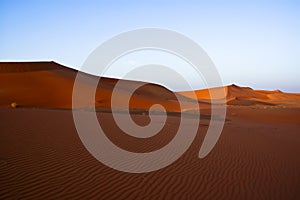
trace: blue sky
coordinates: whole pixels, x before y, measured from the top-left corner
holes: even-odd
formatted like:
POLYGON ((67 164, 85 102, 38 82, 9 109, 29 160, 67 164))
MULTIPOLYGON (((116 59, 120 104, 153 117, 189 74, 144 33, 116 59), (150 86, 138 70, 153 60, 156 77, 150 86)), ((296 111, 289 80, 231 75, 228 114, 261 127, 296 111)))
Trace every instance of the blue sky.
POLYGON ((300 2, 287 0, 277 1, 181 1, 172 0, 124 1, 29 1, 0 0, 0 60, 52 60, 78 69, 90 53, 100 44, 111 37, 122 32, 138 28, 151 27, 165 28, 177 31, 188 36, 202 46, 214 62, 219 71, 225 85, 233 83, 260 89, 279 89, 292 92, 300 92, 300 2))

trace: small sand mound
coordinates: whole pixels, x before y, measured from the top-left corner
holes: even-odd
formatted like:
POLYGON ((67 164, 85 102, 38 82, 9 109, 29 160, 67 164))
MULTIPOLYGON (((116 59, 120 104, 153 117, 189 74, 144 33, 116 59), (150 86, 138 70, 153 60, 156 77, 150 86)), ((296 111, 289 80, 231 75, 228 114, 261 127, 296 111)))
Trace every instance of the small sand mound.
POLYGON ((14 108, 18 107, 17 103, 13 102, 13 104, 12 102, 10 106, 13 108, 14 108))

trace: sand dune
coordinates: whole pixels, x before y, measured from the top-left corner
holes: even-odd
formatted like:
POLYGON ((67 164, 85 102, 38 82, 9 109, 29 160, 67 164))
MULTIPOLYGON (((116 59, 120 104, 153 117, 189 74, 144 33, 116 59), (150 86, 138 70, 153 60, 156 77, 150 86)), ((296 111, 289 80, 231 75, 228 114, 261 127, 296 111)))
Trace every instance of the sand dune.
MULTIPOLYGON (((273 91, 259 90, 254 90, 249 87, 241 87, 233 84, 228 86, 201 90, 197 90, 195 91, 197 98, 197 100, 202 101, 208 101, 212 99, 215 100, 222 99, 221 91, 224 91, 227 105, 243 105, 247 106, 252 105, 287 105, 299 107, 300 99, 300 94, 286 93, 282 92, 278 90, 273 91), (215 94, 214 96, 215 98, 211 97, 210 92, 215 94)), ((187 97, 191 97, 191 90, 186 92, 178 92, 180 94, 187 97)))
MULTIPOLYGON (((21 62, 17 63, 0 62, 0 107, 9 107, 14 101, 18 106, 25 107, 63 108, 72 108, 72 94, 73 86, 77 71, 53 62, 21 62)), ((120 81, 121 88, 116 91, 118 100, 116 106, 121 108, 128 107, 124 103, 123 98, 130 96, 130 108, 143 109, 147 109, 154 104, 162 104, 167 110, 174 111, 179 111, 179 105, 174 94, 170 91, 163 87, 155 84, 145 83, 145 85, 141 87, 132 95, 127 91, 130 88, 141 82, 120 80, 109 78, 101 78, 96 91, 94 105, 97 107, 110 107, 112 92, 116 83, 120 81)), ((86 82, 80 82, 80 88, 82 92, 91 89, 91 85, 86 82)), ((83 93, 82 98, 83 96, 81 107, 90 107, 90 100, 84 99, 85 95, 83 93)), ((97 77, 85 74, 86 76, 93 79, 97 79, 97 77)))

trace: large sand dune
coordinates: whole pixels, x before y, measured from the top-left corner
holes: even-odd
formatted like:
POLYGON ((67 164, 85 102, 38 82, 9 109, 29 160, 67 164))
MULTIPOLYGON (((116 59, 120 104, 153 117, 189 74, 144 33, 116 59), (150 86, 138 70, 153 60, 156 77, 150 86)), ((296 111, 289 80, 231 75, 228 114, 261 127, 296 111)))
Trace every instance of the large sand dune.
MULTIPOLYGON (((13 63, 5 62, 0 62, 0 107, 6 107, 15 102, 19 107, 33 107, 56 108, 72 108, 72 99, 73 85, 78 71, 72 69, 53 62, 17 62, 13 63)), ((88 107, 92 106, 101 107, 110 107, 111 101, 111 96, 115 85, 119 80, 121 86, 116 92, 118 101, 115 106, 122 108, 129 106, 122 101, 125 98, 131 97, 130 102, 130 108, 143 109, 147 109, 156 102, 164 106, 167 110, 174 111, 179 111, 179 106, 175 96, 172 92, 161 86, 155 84, 145 83, 145 85, 136 90, 136 91, 132 96, 127 90, 141 82, 112 79, 113 78, 101 78, 96 91, 94 104, 90 105, 89 100, 85 99, 84 91, 91 89, 92 86, 86 81, 81 81, 79 84, 80 91, 83 91, 81 107, 88 107)), ((82 73, 84 75, 89 78, 96 79, 98 78, 94 76, 82 73)))

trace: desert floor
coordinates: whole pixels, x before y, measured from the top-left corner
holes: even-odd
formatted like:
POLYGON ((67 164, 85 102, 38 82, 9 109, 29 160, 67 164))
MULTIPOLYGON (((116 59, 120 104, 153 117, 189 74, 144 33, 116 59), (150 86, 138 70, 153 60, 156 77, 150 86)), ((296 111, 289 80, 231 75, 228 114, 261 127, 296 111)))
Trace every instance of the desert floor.
MULTIPOLYGON (((229 106, 227 110, 227 119, 221 136, 217 144, 211 153, 203 159, 198 159, 198 153, 208 126, 208 120, 201 120, 196 138, 186 153, 170 166, 154 172, 139 174, 134 174, 117 171, 106 166, 99 162, 87 151, 79 138, 74 125, 71 110, 55 109, 14 108, 0 108, 0 199, 300 199, 300 108, 251 107, 247 106, 229 106)), ((164 129, 157 136, 144 140, 139 140, 122 134, 113 121, 110 113, 98 113, 100 124, 108 130, 107 134, 110 139, 124 149, 140 152, 145 152, 160 148, 169 142, 176 133, 179 121, 179 116, 169 116, 164 129)), ((140 115, 132 116, 138 124, 146 124, 149 120, 148 116, 140 115)))

